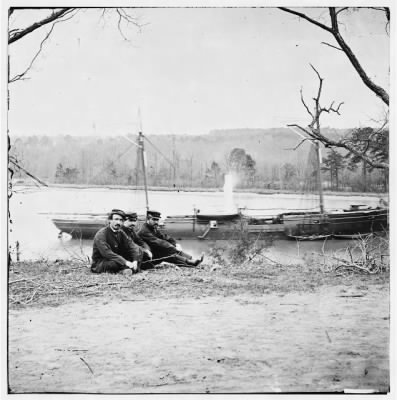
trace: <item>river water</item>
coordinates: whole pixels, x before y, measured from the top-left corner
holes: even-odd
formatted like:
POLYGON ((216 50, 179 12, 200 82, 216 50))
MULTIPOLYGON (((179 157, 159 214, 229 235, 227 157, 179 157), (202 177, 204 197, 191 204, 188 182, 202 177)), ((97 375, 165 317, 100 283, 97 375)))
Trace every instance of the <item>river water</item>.
MULTIPOLYGON (((145 196, 143 191, 103 188, 39 188, 15 186, 14 193, 9 202, 9 208, 12 222, 9 227, 8 242, 12 257, 16 260, 16 241, 19 243, 19 260, 84 258, 91 255, 92 241, 71 240, 67 235, 59 238, 57 228, 51 223, 51 216, 56 213, 62 214, 79 213, 104 213, 113 208, 119 208, 125 210, 134 210, 141 214, 145 212, 145 196)), ((249 214, 274 215, 289 210, 313 209, 317 207, 317 199, 314 195, 234 193, 232 199, 226 197, 222 192, 149 191, 149 203, 151 208, 161 211, 163 215, 193 214, 195 207, 203 213, 235 212, 238 207, 245 208, 244 213, 249 214)), ((269 256, 281 262, 300 262, 313 253, 320 252, 323 248, 329 252, 348 245, 349 241, 330 240, 325 243, 319 242, 305 242, 297 243, 293 241, 281 240, 274 242, 269 250, 269 256)), ((333 195, 325 197, 325 209, 346 209, 352 204, 366 204, 370 206, 378 206, 379 196, 351 196, 333 195)), ((206 241, 186 241, 182 243, 185 250, 197 255, 202 251, 209 251, 215 243, 206 241)))

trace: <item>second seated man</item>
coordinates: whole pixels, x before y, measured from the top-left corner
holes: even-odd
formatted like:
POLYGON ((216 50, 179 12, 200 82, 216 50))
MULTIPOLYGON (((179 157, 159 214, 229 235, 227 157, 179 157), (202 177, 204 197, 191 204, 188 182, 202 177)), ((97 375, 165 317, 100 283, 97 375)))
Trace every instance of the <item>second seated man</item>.
POLYGON ((140 263, 140 268, 145 269, 151 268, 154 266, 151 262, 152 257, 152 253, 149 246, 139 235, 136 226, 138 217, 136 212, 129 211, 124 214, 126 218, 122 227, 122 229, 133 242, 138 245, 142 253, 142 259, 140 263))
POLYGON ((196 267, 203 261, 204 255, 194 261, 192 256, 182 251, 182 249, 180 245, 175 242, 177 241, 165 232, 160 231, 159 226, 159 222, 161 215, 158 211, 150 210, 152 211, 147 211, 147 215, 146 222, 144 223, 139 231, 139 235, 150 247, 153 257, 153 263, 159 263, 163 261, 175 264, 179 266, 196 267))

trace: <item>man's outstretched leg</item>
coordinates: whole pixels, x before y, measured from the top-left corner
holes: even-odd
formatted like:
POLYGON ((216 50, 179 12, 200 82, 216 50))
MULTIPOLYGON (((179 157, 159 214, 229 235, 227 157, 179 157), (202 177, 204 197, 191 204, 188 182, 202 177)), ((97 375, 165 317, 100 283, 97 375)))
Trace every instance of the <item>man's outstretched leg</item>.
POLYGON ((173 263, 179 266, 193 267, 197 267, 202 262, 204 258, 204 254, 202 254, 200 258, 193 260, 192 256, 189 255, 185 253, 181 252, 182 253, 172 255, 172 256, 167 259, 168 262, 173 263))

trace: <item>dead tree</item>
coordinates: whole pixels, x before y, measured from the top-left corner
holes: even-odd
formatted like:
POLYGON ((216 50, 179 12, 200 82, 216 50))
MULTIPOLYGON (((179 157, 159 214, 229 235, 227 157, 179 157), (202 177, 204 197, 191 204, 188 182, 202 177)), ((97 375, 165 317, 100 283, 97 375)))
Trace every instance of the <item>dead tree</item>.
POLYGON ((324 107, 319 104, 323 86, 323 79, 315 68, 311 64, 311 67, 315 72, 319 80, 319 86, 317 96, 313 98, 314 102, 314 106, 313 110, 310 110, 303 97, 303 90, 300 91, 301 101, 311 118, 311 122, 307 127, 303 127, 297 124, 288 124, 287 126, 296 128, 305 134, 306 138, 303 140, 312 140, 320 142, 326 146, 324 147, 336 147, 343 148, 355 155, 359 157, 371 166, 375 168, 379 168, 384 169, 388 168, 388 164, 385 162, 380 162, 376 161, 368 155, 366 151, 362 151, 356 148, 353 143, 346 138, 343 138, 339 140, 334 140, 324 136, 321 132, 320 121, 320 117, 323 112, 340 114, 340 109, 343 103, 344 102, 339 103, 337 107, 334 106, 335 102, 332 102, 329 107, 324 107))

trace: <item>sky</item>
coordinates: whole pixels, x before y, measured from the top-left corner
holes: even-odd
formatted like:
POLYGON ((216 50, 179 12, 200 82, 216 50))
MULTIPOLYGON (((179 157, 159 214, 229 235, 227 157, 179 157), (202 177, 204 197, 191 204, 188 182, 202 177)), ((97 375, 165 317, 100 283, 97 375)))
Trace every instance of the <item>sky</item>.
MULTIPOLYGON (((323 114, 322 127, 349 128, 371 125, 382 117, 385 109, 382 102, 364 85, 343 53, 322 43, 336 44, 330 34, 277 8, 137 8, 129 11, 144 27, 122 25, 122 34, 118 31, 116 11, 109 10, 103 15, 99 9, 82 9, 70 20, 57 24, 28 74, 29 79, 9 84, 10 102, 8 121, 10 136, 49 135, 111 136, 137 132, 141 129, 147 134, 206 134, 215 129, 263 128, 284 127, 292 122, 307 126, 311 121, 300 100, 301 87, 308 106, 313 107, 312 99, 317 93, 319 80, 309 64, 314 66, 324 79, 322 97, 322 105, 342 102, 341 115, 323 114)), ((341 31, 371 78, 382 87, 389 88, 390 57, 389 52, 390 39, 385 30, 385 20, 382 13, 361 10, 347 15, 341 31)), ((49 27, 45 27, 9 46, 11 76, 24 70, 36 52, 49 27)), ((10 22, 10 27, 20 27, 47 14, 47 10, 24 10, 15 12, 10 22)), ((324 23, 328 23, 326 8, 300 10, 323 18, 324 23)))

